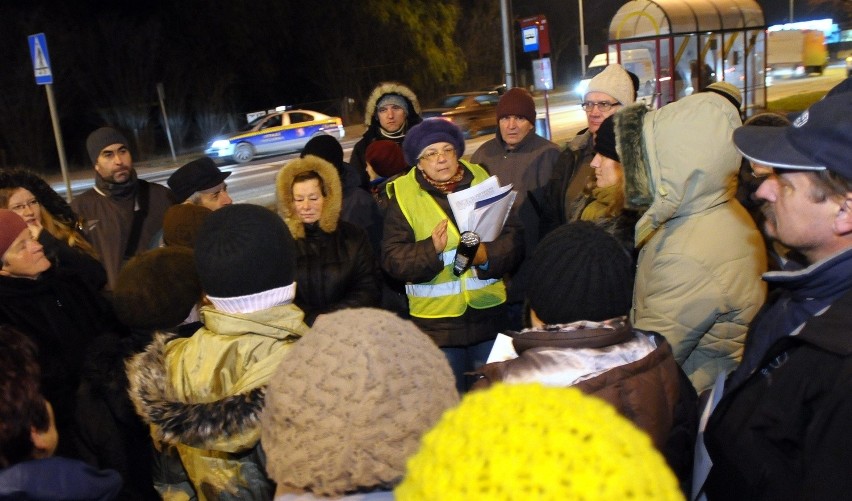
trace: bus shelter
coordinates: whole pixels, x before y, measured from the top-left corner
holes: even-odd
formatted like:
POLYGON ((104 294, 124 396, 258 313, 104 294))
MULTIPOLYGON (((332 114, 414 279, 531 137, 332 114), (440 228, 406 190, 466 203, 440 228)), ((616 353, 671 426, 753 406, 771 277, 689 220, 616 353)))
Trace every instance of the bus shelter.
POLYGON ((607 58, 614 57, 620 62, 648 55, 653 65, 653 77, 640 82, 639 94, 651 105, 661 106, 698 91, 715 81, 726 81, 739 88, 743 97, 743 107, 746 115, 765 108, 766 98, 765 75, 766 69, 766 28, 762 10, 755 0, 630 0, 619 9, 610 22, 607 58))

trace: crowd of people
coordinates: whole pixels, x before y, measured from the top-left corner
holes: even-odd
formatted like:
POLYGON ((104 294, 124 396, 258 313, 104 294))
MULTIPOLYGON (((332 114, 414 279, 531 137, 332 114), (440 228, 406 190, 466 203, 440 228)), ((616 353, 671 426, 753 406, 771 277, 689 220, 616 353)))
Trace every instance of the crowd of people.
POLYGON ((94 130, 85 142, 94 171, 94 186, 68 204, 43 178, 24 168, 0 168, 0 499, 364 501, 458 499, 841 499, 851 496, 852 409, 852 183, 852 79, 847 79, 800 115, 757 114, 743 123, 739 90, 723 80, 656 110, 636 102, 637 78, 614 63, 592 79, 582 103, 588 125, 562 147, 536 134, 534 98, 523 88, 509 89, 496 104, 497 132, 466 159, 464 133, 449 120, 421 118, 417 93, 400 82, 379 83, 367 99, 364 134, 347 163, 339 141, 325 134, 310 139, 299 158, 280 165, 272 208, 232 200, 225 173, 207 156, 192 161, 173 172, 164 186, 137 178, 128 137, 109 125, 94 130), (485 233, 473 227, 459 204, 474 191, 491 197, 511 184, 512 205, 485 233))

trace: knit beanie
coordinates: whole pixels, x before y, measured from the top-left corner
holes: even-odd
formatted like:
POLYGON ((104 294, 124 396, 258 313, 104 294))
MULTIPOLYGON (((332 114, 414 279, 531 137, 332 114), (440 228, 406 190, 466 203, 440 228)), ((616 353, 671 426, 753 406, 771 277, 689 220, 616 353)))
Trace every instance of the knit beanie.
POLYGON ((384 106, 391 105, 396 105, 402 108, 407 116, 411 112, 406 101, 403 97, 397 94, 385 94, 378 100, 376 106, 376 110, 377 110, 384 106))
POLYGON ((115 129, 110 127, 102 127, 92 132, 88 137, 86 143, 88 153, 93 164, 96 164, 100 153, 103 149, 113 144, 121 144, 125 146, 130 146, 125 136, 115 129))
POLYGON ((296 258, 294 241, 282 219, 270 210, 260 206, 248 204, 235 204, 213 211, 202 224, 195 245, 195 263, 204 292, 211 296, 225 298, 244 296, 287 286, 293 283, 296 258))
POLYGON ((168 246, 181 246, 193 249, 200 229, 203 222, 213 211, 205 207, 193 204, 185 204, 181 203, 170 207, 165 213, 163 223, 163 241, 168 246))
POLYGON ((416 164, 421 152, 430 145, 440 142, 446 142, 451 144, 455 147, 458 157, 462 157, 465 149, 465 142, 463 134, 460 128, 449 121, 439 118, 430 118, 411 128, 406 135, 402 145, 406 163, 411 166, 416 164))
POLYGON ((344 155, 342 147, 338 141, 334 137, 324 134, 313 137, 306 145, 300 155, 300 159, 308 155, 313 155, 323 159, 333 165, 337 170, 339 175, 343 172, 344 162, 344 155))
POLYGON ((725 98, 739 110, 741 106, 742 99, 742 95, 739 89, 731 83, 724 81, 719 81, 709 84, 704 90, 718 94, 725 98))
POLYGON ((163 247, 147 251, 134 257, 122 268, 113 291, 113 304, 116 314, 121 322, 128 327, 143 329, 165 329, 177 326, 186 319, 193 307, 202 297, 201 285, 195 268, 192 249, 183 247, 163 247))
POLYGON ((598 130, 595 135, 594 144, 594 151, 606 157, 614 160, 620 162, 620 158, 618 154, 614 126, 614 114, 604 120, 600 125, 598 130))
POLYGON ((405 171, 408 166, 404 158, 402 148, 396 142, 388 140, 378 140, 370 143, 365 152, 365 160, 372 168, 375 173, 381 177, 388 178, 405 171))
POLYGON ((591 79, 587 88, 586 94, 593 92, 600 92, 608 95, 625 106, 635 103, 633 82, 625 69, 619 64, 611 64, 605 67, 603 71, 591 79))
POLYGON ((522 88, 516 87, 508 90, 499 100, 496 109, 496 115, 498 120, 509 115, 513 115, 526 118, 530 123, 534 124, 536 119, 536 113, 534 100, 528 91, 522 88))
POLYGON ((602 321, 627 314, 631 307, 634 275, 632 257, 621 243, 600 226, 588 221, 578 221, 562 225, 542 239, 535 250, 532 259, 533 264, 528 293, 529 306, 545 324, 562 324, 581 320, 602 321))
POLYGON ((649 438, 604 400, 584 395, 578 388, 546 387, 536 384, 496 384, 488 389, 467 394, 459 406, 446 412, 436 426, 427 433, 419 450, 408 462, 405 478, 393 494, 397 501, 514 500, 595 501, 620 500, 683 500, 676 478, 649 438))
POLYGON ((403 476, 406 461, 417 449, 423 434, 436 423, 444 411, 458 403, 458 395, 450 367, 440 349, 412 323, 384 310, 359 307, 319 316, 308 334, 296 343, 281 362, 267 389, 265 408, 261 417, 262 445, 267 457, 267 473, 277 484, 310 491, 317 496, 339 496, 353 491, 392 488, 403 476))
POLYGON ((10 210, 4 209, 0 209, 0 257, 2 257, 13 243, 28 226, 21 216, 10 210))
POLYGON ((195 193, 217 187, 232 173, 228 172, 221 172, 216 165, 212 158, 204 156, 188 163, 178 169, 166 180, 169 187, 175 195, 177 203, 182 203, 195 193))

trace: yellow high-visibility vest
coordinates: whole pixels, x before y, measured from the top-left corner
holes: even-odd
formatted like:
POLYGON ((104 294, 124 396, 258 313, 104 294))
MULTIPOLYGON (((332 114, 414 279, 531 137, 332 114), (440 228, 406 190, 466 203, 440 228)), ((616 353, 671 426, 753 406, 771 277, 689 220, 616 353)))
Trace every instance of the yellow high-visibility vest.
MULTIPOLYGON (((503 281, 499 279, 478 279, 474 266, 458 277, 453 274, 453 267, 456 250, 460 237, 460 232, 434 198, 426 191, 421 188, 416 178, 417 168, 412 168, 409 173, 388 184, 387 193, 390 198, 397 198, 400 207, 408 223, 414 231, 416 242, 431 237, 433 229, 444 219, 448 219, 448 241, 444 251, 440 256, 444 266, 442 270, 429 282, 415 284, 410 283, 406 284, 406 293, 408 297, 410 314, 422 318, 458 317, 464 313, 468 306, 478 309, 484 309, 496 306, 506 301, 506 290, 503 281)), ((462 165, 474 174, 473 186, 485 181, 490 175, 478 165, 459 160, 462 165)))

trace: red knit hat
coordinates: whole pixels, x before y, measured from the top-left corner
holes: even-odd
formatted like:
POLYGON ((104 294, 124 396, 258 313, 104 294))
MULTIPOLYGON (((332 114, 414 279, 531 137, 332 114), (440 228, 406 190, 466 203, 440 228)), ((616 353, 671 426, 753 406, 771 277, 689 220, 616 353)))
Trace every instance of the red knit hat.
POLYGON ((379 176, 387 178, 403 172, 407 166, 403 154, 402 149, 396 142, 388 140, 380 140, 372 142, 367 148, 365 155, 366 161, 379 176))
POLYGON ((513 115, 525 118, 531 123, 535 123, 536 113, 534 101, 531 95, 525 89, 516 87, 509 90, 501 97, 497 105, 496 114, 498 120, 506 116, 513 115))
POLYGON ((0 256, 4 255, 13 242, 19 237, 23 230, 27 229, 27 223, 17 214, 10 210, 4 209, 0 209, 0 256))

